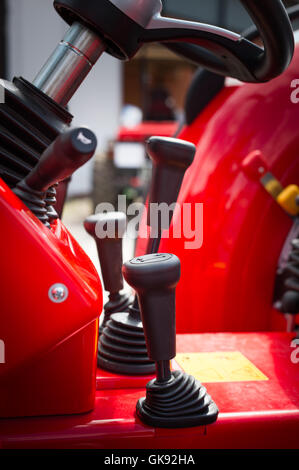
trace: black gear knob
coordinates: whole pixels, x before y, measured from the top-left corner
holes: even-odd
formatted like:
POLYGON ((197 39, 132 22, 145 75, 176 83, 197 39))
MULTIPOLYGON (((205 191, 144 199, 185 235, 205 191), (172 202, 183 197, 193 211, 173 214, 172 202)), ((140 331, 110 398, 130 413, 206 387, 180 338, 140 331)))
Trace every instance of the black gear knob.
POLYGON ((179 194, 184 176, 186 171, 192 163, 194 159, 196 148, 192 143, 174 138, 152 137, 147 142, 147 152, 153 163, 152 181, 149 196, 149 206, 147 224, 153 228, 158 229, 158 231, 168 229, 172 218, 172 211, 170 211, 168 220, 156 222, 157 218, 152 216, 151 205, 165 203, 169 206, 176 202, 179 194))
POLYGON ((97 146, 97 140, 95 134, 87 128, 76 128, 68 131, 58 136, 55 140, 45 151, 37 164, 25 179, 19 182, 13 191, 27 206, 36 216, 41 222, 50 227, 49 222, 58 218, 58 215, 51 205, 55 205, 56 200, 55 198, 56 194, 55 185, 69 177, 93 156, 97 146))
POLYGON ((143 324, 149 358, 156 362, 156 379, 151 380, 146 387, 146 397, 138 400, 136 408, 137 416, 148 425, 158 427, 186 427, 204 425, 214 422, 217 418, 218 408, 207 393, 205 387, 193 377, 181 371, 171 372, 170 361, 176 354, 175 321, 175 289, 180 277, 180 260, 174 255, 161 253, 142 256, 125 263, 123 273, 126 280, 137 292, 143 324))
POLYGON ((136 292, 138 297, 144 331, 149 358, 155 362, 168 361, 175 357, 176 353, 175 303, 175 289, 180 277, 180 261, 175 255, 169 254, 160 253, 142 256, 134 259, 124 264, 123 269, 123 274, 126 281, 136 292))
POLYGON ((35 191, 44 192, 56 183, 61 181, 69 177, 78 169, 86 163, 94 155, 97 145, 97 139, 94 133, 90 130, 86 128, 77 128, 68 131, 60 135, 47 149, 43 154, 38 164, 25 179, 26 186, 35 191))
POLYGON ((122 264, 122 240, 126 227, 126 216, 123 212, 97 214, 86 219, 84 228, 96 240, 105 289, 110 292, 109 301, 104 307, 104 319, 99 330, 98 365, 102 368, 111 372, 125 374, 152 374, 155 370, 155 364, 149 361, 139 312, 134 302, 132 306, 129 294, 118 292, 123 289, 122 264), (105 231, 109 234, 109 224, 111 229, 115 226, 114 236, 103 236, 105 231))
POLYGON ((109 294, 117 293, 123 289, 122 265, 123 261, 122 248, 123 237, 125 233, 127 221, 126 216, 123 212, 110 212, 108 213, 98 213, 87 218, 84 223, 85 229, 94 239, 96 243, 101 267, 105 290, 111 293, 109 294))

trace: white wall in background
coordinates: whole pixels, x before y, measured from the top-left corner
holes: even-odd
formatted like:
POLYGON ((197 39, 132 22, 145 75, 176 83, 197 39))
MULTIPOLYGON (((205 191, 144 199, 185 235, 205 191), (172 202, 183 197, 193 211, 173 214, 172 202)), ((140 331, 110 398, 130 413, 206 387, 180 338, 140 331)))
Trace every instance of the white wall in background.
MULTIPOLYGON (((14 76, 22 76, 30 81, 34 79, 41 67, 48 58, 64 34, 68 27, 64 21, 59 17, 53 7, 53 0, 8 0, 8 70, 10 79, 14 76)), ((73 124, 77 126, 84 125, 89 127, 96 133, 99 142, 98 151, 103 151, 108 140, 114 136, 117 129, 122 100, 122 65, 119 61, 104 54, 69 104, 70 111, 75 117, 73 124)), ((93 163, 91 162, 81 169, 74 175, 69 194, 71 195, 88 193, 91 189, 93 163)))
MULTIPOLYGON (((107 54, 104 54, 84 82, 70 103, 70 110, 75 117, 73 121, 75 125, 85 125, 89 127, 96 133, 99 142, 98 151, 100 152, 105 150, 108 140, 115 137, 119 123, 119 119, 122 103, 122 63, 107 54)), ((92 188, 92 172, 93 160, 75 174, 69 191, 84 189, 86 193, 92 188)))

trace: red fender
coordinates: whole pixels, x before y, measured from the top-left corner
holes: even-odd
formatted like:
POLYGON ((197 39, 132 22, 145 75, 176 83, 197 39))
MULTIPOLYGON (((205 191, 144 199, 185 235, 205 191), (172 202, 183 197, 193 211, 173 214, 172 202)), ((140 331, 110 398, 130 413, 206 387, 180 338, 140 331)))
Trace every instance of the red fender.
POLYGON ((0 244, 2 248, 1 261, 1 311, 0 336, 5 352, 5 362, 0 365, 0 416, 5 417, 79 413, 93 409, 94 404, 96 377, 96 361, 98 326, 98 318, 102 308, 102 290, 98 275, 91 261, 61 223, 57 221, 50 230, 43 225, 12 192, 4 182, 0 179, 0 209, 1 219, 0 244), (48 294, 50 287, 59 282, 68 288, 68 298, 60 304, 51 302, 48 294))
MULTIPOLYGON (((190 126, 184 128, 179 137, 197 144, 198 150, 193 164, 186 174, 178 201, 181 209, 185 203, 191 203, 194 211, 196 203, 203 203, 203 227, 197 228, 197 237, 203 239, 202 246, 196 249, 186 249, 187 237, 175 238, 171 235, 161 241, 160 252, 174 253, 181 259, 182 275, 177 290, 177 329, 178 333, 225 331, 259 331, 286 328, 283 316, 274 311, 272 305, 275 276, 279 256, 292 222, 290 218, 265 191, 258 179, 254 180, 244 172, 243 162, 251 151, 261 150, 270 170, 284 185, 299 183, 299 134, 298 130, 299 106, 291 101, 291 82, 298 77, 299 63, 299 49, 298 45, 292 64, 284 74, 271 82, 263 84, 249 84, 225 88, 198 117, 190 126)), ((145 240, 139 238, 136 255, 143 253, 145 249, 145 240)), ((173 226, 179 221, 179 213, 174 216, 173 226)))

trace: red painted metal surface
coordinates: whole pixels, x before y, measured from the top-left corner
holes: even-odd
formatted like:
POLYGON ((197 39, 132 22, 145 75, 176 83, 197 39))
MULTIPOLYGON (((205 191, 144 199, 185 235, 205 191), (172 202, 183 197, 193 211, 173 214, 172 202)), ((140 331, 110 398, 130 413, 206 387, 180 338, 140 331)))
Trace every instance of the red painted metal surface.
POLYGON ((58 220, 50 230, 43 226, 0 179, 0 211, 1 223, 0 244, 2 248, 1 263, 1 313, 0 336, 5 346, 5 363, 0 365, 0 416, 18 416, 77 413, 92 409, 95 395, 96 351, 98 328, 98 317, 102 307, 102 289, 97 272, 89 259, 78 244, 58 220), (50 287, 57 283, 62 283, 68 288, 69 294, 65 302, 58 304, 52 302, 48 295, 50 287))
POLYGON ((125 141, 144 142, 148 138, 154 135, 165 137, 169 137, 173 135, 178 127, 178 122, 158 122, 150 121, 148 122, 144 122, 138 125, 131 128, 125 127, 121 127, 118 132, 116 141, 125 141))
POLYGON ((216 423, 207 427, 200 427, 185 429, 155 429, 141 423, 135 415, 136 402, 145 393, 144 388, 103 389, 96 391, 96 406, 92 412, 77 416, 48 418, 0 420, 0 448, 100 448, 104 449, 135 448, 163 449, 206 448, 298 448, 299 422, 299 364, 292 363, 291 359, 293 335, 282 333, 248 333, 246 334, 221 334, 179 335, 177 341, 178 352, 192 352, 239 351, 268 377, 267 381, 207 383, 206 387, 219 407, 220 413, 216 423))
POLYGON ((97 390, 117 389, 121 389, 144 388, 149 381, 155 377, 152 375, 121 375, 112 373, 101 369, 97 369, 96 384, 97 390))
MULTIPOLYGON (((1 311, 0 338, 5 344, 5 363, 0 366, 0 448, 36 447, 150 448, 191 448, 298 447, 299 415, 299 365, 291 362, 291 335, 279 333, 261 333, 185 335, 178 337, 178 352, 219 351, 240 351, 268 377, 268 381, 208 383, 207 388, 220 409, 219 420, 211 426, 177 430, 154 429, 144 425, 134 416, 137 399, 144 395, 147 377, 116 376, 98 370, 96 375, 96 350, 99 312, 102 308, 102 294, 99 278, 91 262, 60 221, 55 222, 50 231, 40 223, 0 179, 0 208, 1 226, 6 228, 0 232, 1 256, 1 311), (62 304, 53 304, 48 297, 49 287, 56 283, 64 283, 68 288, 70 297, 62 304), (25 418, 42 415, 64 415, 47 417, 25 418)), ((182 263, 182 279, 178 287, 177 310, 177 331, 262 330, 284 327, 284 322, 272 310, 272 295, 277 261, 291 221, 255 180, 244 171, 244 162, 251 151, 261 150, 270 170, 285 185, 296 182, 299 176, 298 146, 299 136, 297 129, 299 108, 290 101, 291 83, 297 76, 299 53, 297 49, 293 64, 283 76, 267 84, 232 87, 224 90, 189 128, 183 130, 181 137, 198 145, 196 160, 187 174, 178 203, 204 203, 203 246, 194 250, 185 248, 186 238, 162 240, 161 251, 177 253, 182 263)), ((174 224, 178 223, 178 212, 174 218, 174 224)))
MULTIPOLYGON (((271 172, 285 185, 299 182, 299 134, 298 130, 299 106, 291 102, 291 82, 298 77, 299 51, 298 45, 293 61, 289 69, 280 77, 266 84, 249 84, 225 88, 198 117, 193 124, 182 131, 180 138, 196 143, 198 150, 193 164, 186 174, 178 201, 180 208, 173 218, 173 226, 178 226, 183 204, 191 204, 192 223, 194 224, 196 203, 203 203, 203 223, 199 223, 196 233, 199 243, 198 248, 187 249, 188 234, 174 239, 172 226, 169 238, 163 238, 159 251, 174 253, 180 258, 182 266, 182 277, 177 289, 177 331, 181 333, 223 331, 261 331, 285 329, 285 319, 272 308, 274 282, 278 259, 292 221, 266 192, 258 180, 254 180, 244 171, 243 164, 250 152, 257 150, 261 151, 271 172)), ((138 243, 136 255, 144 253, 146 241, 141 238, 138 243)), ((182 216, 183 226, 189 221, 182 216)))

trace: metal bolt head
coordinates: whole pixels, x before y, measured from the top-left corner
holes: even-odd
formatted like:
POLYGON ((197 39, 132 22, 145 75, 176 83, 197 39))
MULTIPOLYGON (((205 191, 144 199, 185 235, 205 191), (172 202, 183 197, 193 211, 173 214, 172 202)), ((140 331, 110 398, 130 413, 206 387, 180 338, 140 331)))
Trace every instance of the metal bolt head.
POLYGON ((55 284, 51 286, 48 293, 49 297, 50 300, 55 303, 63 303, 68 297, 68 290, 66 286, 62 284, 55 284))

